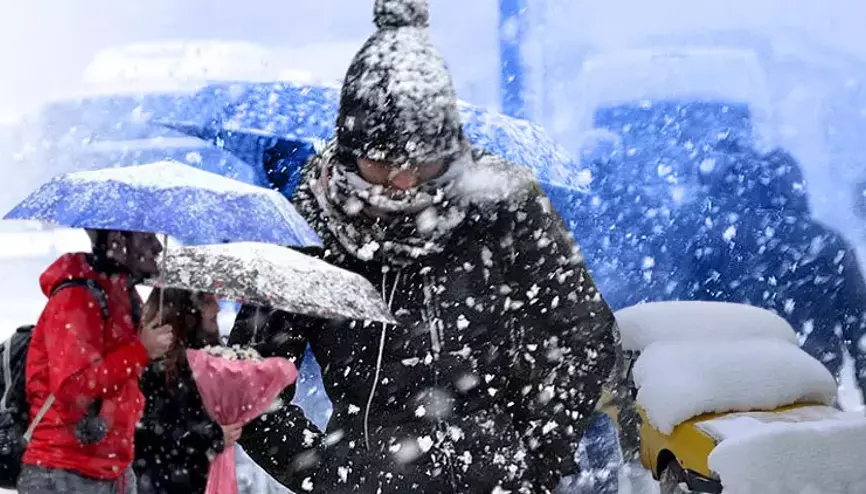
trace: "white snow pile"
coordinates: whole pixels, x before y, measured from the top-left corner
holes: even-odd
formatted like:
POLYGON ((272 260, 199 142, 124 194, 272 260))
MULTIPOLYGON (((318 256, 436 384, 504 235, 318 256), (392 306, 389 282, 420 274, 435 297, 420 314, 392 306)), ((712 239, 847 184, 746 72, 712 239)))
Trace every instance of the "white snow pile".
POLYGON ((866 494, 866 421, 862 416, 844 413, 851 419, 798 422, 780 422, 765 424, 753 433, 728 438, 721 442, 709 456, 709 467, 720 476, 725 494, 866 494))
POLYGON ((664 434, 670 434, 678 424, 705 413, 768 410, 797 403, 832 404, 836 397, 837 389, 835 380, 822 364, 788 341, 765 338, 751 338, 738 341, 661 341, 648 346, 638 359, 633 370, 634 381, 638 389, 637 402, 644 408, 651 424, 664 434))
POLYGON ((770 311, 749 305, 718 302, 688 301, 672 301, 641 304, 619 310, 615 315, 622 338, 622 348, 627 351, 641 351, 654 342, 716 339, 732 341, 753 337, 776 339, 789 342, 795 345, 799 342, 793 327, 782 318, 770 311))

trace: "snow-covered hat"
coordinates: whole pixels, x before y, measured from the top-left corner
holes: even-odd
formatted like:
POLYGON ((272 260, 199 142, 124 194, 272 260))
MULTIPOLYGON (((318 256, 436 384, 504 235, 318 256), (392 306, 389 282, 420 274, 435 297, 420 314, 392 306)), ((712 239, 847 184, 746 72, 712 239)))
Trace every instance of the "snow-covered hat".
POLYGON ((340 147, 356 157, 399 165, 409 162, 416 164, 427 164, 452 161, 465 150, 463 130, 459 114, 455 89, 444 59, 432 44, 429 34, 429 8, 426 0, 375 0, 374 19, 378 30, 367 41, 355 56, 347 72, 342 89, 340 109, 337 121, 337 137, 340 147))

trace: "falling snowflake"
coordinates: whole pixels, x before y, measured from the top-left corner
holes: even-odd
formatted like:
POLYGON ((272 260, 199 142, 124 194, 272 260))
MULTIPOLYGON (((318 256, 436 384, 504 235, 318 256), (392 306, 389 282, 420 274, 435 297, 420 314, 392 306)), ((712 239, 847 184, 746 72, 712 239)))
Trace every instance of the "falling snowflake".
POLYGON ((458 330, 464 330, 470 326, 470 323, 466 317, 462 314, 460 314, 457 319, 456 324, 458 330))
POLYGON ((429 436, 424 436, 417 439, 418 445, 421 451, 425 453, 429 452, 432 448, 434 443, 433 439, 429 436))
POLYGON ((314 484, 312 478, 308 477, 303 480, 301 487, 304 491, 311 492, 314 488, 314 484))

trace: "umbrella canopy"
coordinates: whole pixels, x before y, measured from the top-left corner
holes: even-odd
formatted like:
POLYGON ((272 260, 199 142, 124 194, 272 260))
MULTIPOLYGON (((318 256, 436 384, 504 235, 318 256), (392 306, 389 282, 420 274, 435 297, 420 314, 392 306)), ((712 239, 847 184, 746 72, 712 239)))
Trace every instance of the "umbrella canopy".
POLYGON ((257 241, 302 247, 321 246, 321 240, 287 200, 279 192, 247 184, 174 161, 162 161, 146 165, 62 174, 47 182, 6 215, 4 219, 36 220, 74 228, 104 229, 161 233, 173 236, 188 244, 204 244, 231 241, 257 241))
POLYGON ((386 303, 370 282, 362 276, 333 266, 323 261, 280 246, 253 242, 200 246, 188 246, 175 249, 165 254, 162 278, 148 281, 151 286, 174 288, 212 293, 221 298, 280 309, 289 312, 324 318, 341 318, 396 323, 386 303))
MULTIPOLYGON (((215 143, 245 159, 256 154, 260 160, 262 151, 282 141, 296 142, 299 148, 310 150, 309 143, 328 140, 333 136, 340 98, 339 87, 282 82, 268 83, 219 84, 205 87, 202 91, 217 97, 221 94, 231 94, 234 103, 227 106, 219 120, 185 121, 158 121, 166 126, 215 143)), ((554 142, 544 130, 524 120, 516 119, 461 102, 459 104, 466 134, 473 145, 487 150, 533 170, 543 184, 552 188, 579 190, 587 186, 587 176, 579 171, 566 150, 554 142)), ((298 155, 295 160, 301 163, 304 156, 298 155)))

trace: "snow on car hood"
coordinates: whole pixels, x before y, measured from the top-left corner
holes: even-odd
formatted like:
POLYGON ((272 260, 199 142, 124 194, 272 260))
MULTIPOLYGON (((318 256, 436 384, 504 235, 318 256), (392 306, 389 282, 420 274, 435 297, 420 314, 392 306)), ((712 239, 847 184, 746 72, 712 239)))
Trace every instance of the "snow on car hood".
POLYGON ((782 411, 756 411, 732 413, 719 417, 695 423, 695 427, 712 438, 718 443, 724 440, 757 434, 765 430, 767 424, 783 424, 812 423, 826 421, 863 420, 862 415, 851 412, 844 412, 832 407, 820 405, 797 407, 782 411))
POLYGON ((866 418, 842 412, 830 413, 817 407, 812 410, 804 410, 799 418, 796 413, 788 416, 791 420, 774 421, 756 426, 757 418, 737 418, 726 424, 716 423, 716 427, 723 429, 730 436, 719 444, 709 456, 709 466, 721 479, 725 494, 752 494, 758 492, 765 494, 861 494, 866 492, 866 418))

